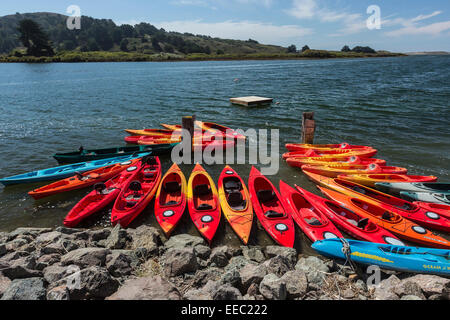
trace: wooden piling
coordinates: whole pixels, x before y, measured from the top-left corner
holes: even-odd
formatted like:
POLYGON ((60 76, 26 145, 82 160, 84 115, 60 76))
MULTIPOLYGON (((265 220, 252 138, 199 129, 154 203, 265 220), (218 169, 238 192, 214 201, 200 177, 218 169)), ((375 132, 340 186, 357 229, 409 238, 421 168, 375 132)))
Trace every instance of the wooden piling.
POLYGON ((194 138, 195 126, 196 116, 194 115, 192 116, 186 116, 182 118, 182 127, 183 129, 188 131, 190 134, 191 139, 190 140, 190 147, 192 148, 194 142, 194 138))
POLYGON ((314 142, 314 138, 316 126, 314 118, 314 112, 305 112, 303 113, 302 122, 302 143, 307 144, 313 144, 314 142))

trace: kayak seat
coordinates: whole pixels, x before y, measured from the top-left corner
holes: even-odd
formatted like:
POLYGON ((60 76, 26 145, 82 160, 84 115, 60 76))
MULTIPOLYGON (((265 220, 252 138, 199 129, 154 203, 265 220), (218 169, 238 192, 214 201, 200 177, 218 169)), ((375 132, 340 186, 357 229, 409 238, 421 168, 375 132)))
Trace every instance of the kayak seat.
POLYGON ((138 181, 133 181, 132 183, 131 181, 129 188, 131 191, 138 192, 142 190, 142 186, 140 182, 138 181))
POLYGON ((391 221, 392 217, 392 214, 390 212, 386 211, 385 211, 382 216, 383 221, 384 220, 391 221))
POLYGON ((176 201, 170 201, 166 203, 165 206, 171 206, 176 205, 179 203, 176 201))
POLYGON ((276 196, 274 191, 272 190, 259 190, 257 193, 258 200, 262 203, 267 203, 275 199, 276 196))
POLYGON ((227 200, 231 208, 235 210, 241 210, 245 209, 246 205, 246 201, 244 200, 242 195, 241 192, 237 191, 235 191, 228 194, 227 200))
POLYGON ((158 165, 157 164, 157 162, 155 157, 149 157, 145 159, 143 159, 145 164, 152 166, 158 165))
POLYGON ((165 192, 170 193, 175 193, 181 191, 181 186, 178 182, 174 181, 170 181, 165 184, 164 187, 165 192))
POLYGON ((157 172, 156 171, 149 168, 144 170, 144 178, 146 179, 150 179, 154 177, 155 177, 157 172))
POLYGON ((211 205, 207 204, 201 204, 197 209, 201 211, 211 210, 214 208, 211 205))
POLYGON ((309 225, 316 226, 321 226, 322 224, 317 218, 313 217, 309 219, 305 219, 305 222, 309 224, 309 225))
POLYGON ((203 196, 211 194, 212 192, 209 186, 210 185, 205 184, 201 184, 194 187, 194 195, 197 196, 203 196))
POLYGON ((357 227, 363 230, 367 227, 369 223, 369 219, 367 218, 363 218, 365 219, 361 219, 357 224, 357 227))
POLYGON ((367 193, 365 191, 365 190, 357 186, 354 186, 352 189, 357 192, 363 194, 367 193))
POLYGON ((235 179, 228 179, 224 181, 224 187, 226 191, 230 192, 233 190, 242 190, 242 184, 238 181, 235 179))
POLYGON ((347 219, 347 222, 357 227, 358 226, 358 222, 352 219, 347 219))
POLYGON ((277 212, 272 210, 268 211, 264 214, 267 218, 279 218, 284 217, 284 214, 282 213, 277 212))
POLYGON ((105 189, 106 189, 106 185, 103 183, 99 183, 94 185, 94 189, 98 194, 102 194, 105 189))

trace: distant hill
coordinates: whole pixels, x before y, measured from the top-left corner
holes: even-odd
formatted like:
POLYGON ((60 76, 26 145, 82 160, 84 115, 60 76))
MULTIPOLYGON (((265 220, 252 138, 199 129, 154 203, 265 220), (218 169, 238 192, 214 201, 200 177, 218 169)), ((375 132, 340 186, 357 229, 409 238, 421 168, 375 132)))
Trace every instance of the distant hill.
POLYGON ((17 28, 20 20, 31 19, 37 22, 49 36, 55 49, 59 51, 77 51, 81 52, 96 51, 118 52, 125 51, 147 54, 157 54, 161 53, 186 55, 195 53, 220 55, 221 54, 243 55, 250 54, 275 54, 286 53, 287 49, 281 46, 263 45, 251 39, 247 41, 221 39, 208 36, 196 35, 186 33, 168 32, 163 29, 159 29, 149 23, 141 23, 134 26, 126 25, 118 26, 110 19, 99 19, 83 16, 81 30, 68 30, 66 26, 67 16, 53 13, 43 12, 39 13, 28 13, 11 15, 0 17, 0 53, 9 53, 22 45, 19 41, 17 28))

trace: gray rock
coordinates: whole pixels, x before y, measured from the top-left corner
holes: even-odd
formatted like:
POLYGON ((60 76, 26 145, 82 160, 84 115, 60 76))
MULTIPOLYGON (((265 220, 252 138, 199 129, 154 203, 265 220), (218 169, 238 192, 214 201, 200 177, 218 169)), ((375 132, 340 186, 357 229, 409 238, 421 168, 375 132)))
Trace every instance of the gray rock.
POLYGON ((159 276, 154 277, 140 278, 126 281, 124 285, 115 293, 107 298, 107 300, 180 300, 181 296, 176 287, 159 276))
POLYGON ((127 230, 123 229, 119 224, 114 227, 110 233, 110 234, 104 242, 105 247, 111 249, 124 249, 127 245, 130 240, 131 242, 131 238, 128 234, 127 230))
POLYGON ((290 261, 293 266, 297 263, 297 257, 298 255, 296 250, 292 248, 277 246, 267 246, 265 250, 265 252, 268 258, 271 258, 277 256, 282 256, 286 258, 290 261))
POLYGON ((158 230, 149 226, 143 225, 135 229, 129 229, 128 232, 131 238, 131 242, 130 249, 134 250, 138 248, 144 248, 146 251, 146 258, 160 254, 159 253, 159 247, 161 244, 161 238, 158 230))
POLYGON ((400 300, 425 300, 417 296, 413 295, 407 295, 403 296, 400 300))
POLYGON ((252 283, 248 289, 247 292, 248 295, 256 297, 257 296, 260 294, 259 290, 259 286, 260 282, 258 283, 252 283))
POLYGON ((18 250, 29 243, 27 240, 20 238, 7 242, 5 245, 5 248, 6 252, 16 251, 18 250))
POLYGON ((247 292, 247 291, 252 284, 257 284, 258 286, 263 279, 268 273, 267 268, 267 267, 263 264, 256 266, 252 264, 249 264, 245 266, 239 271, 241 282, 241 286, 242 292, 247 292))
POLYGON ((247 259, 250 260, 260 263, 266 260, 265 256, 263 252, 259 246, 252 246, 250 247, 242 247, 243 256, 247 259))
POLYGON ((284 275, 287 272, 294 269, 295 265, 292 262, 292 261, 285 257, 281 256, 276 256, 272 258, 263 263, 266 267, 268 271, 268 273, 272 273, 280 277, 284 275))
POLYGON ((241 283, 240 273, 237 270, 233 269, 229 271, 228 271, 220 278, 220 282, 224 284, 228 284, 232 286, 233 287, 240 287, 241 283))
POLYGON ((179 248, 195 247, 198 245, 205 245, 205 241, 200 237, 193 236, 186 234, 179 234, 181 235, 172 236, 164 245, 164 247, 168 250, 172 248, 176 248, 181 249, 179 248))
POLYGON ((445 299, 450 299, 450 279, 439 277, 440 276, 421 274, 419 274, 414 276, 407 279, 409 281, 414 282, 420 287, 424 294, 428 297, 434 295, 441 295, 445 299))
POLYGON ((35 240, 35 242, 37 245, 44 246, 56 242, 64 236, 59 232, 55 231, 51 231, 53 232, 48 232, 40 234, 35 240))
POLYGON ((119 286, 119 281, 113 278, 106 269, 96 266, 92 266, 72 274, 62 279, 56 283, 54 287, 62 286, 65 285, 69 292, 69 296, 70 300, 93 299, 103 299, 116 292, 119 286))
MULTIPOLYGON (((70 266, 69 266, 52 265, 44 269, 43 274, 45 280, 50 284, 55 283, 59 281, 67 276, 67 271, 70 266)), ((71 270, 78 270, 80 269, 76 266, 72 265, 71 270)))
POLYGON ((204 270, 198 270, 192 280, 192 285, 197 288, 205 286, 208 282, 209 281, 216 281, 220 280, 223 274, 223 270, 213 267, 211 267, 204 270))
POLYGON ((211 253, 211 249, 207 246, 203 245, 198 245, 194 247, 195 252, 197 257, 203 260, 207 260, 209 257, 211 253))
POLYGON ((62 227, 58 227, 54 230, 57 232, 68 235, 73 235, 77 233, 79 233, 85 231, 84 229, 72 228, 62 227))
POLYGON ((221 246, 223 247, 218 247, 213 249, 210 256, 210 265, 220 267, 224 267, 229 264, 228 263, 231 256, 228 252, 228 247, 226 246, 221 246))
POLYGON ((36 265, 36 261, 34 257, 28 256, 26 257, 21 257, 15 260, 8 262, 4 263, 0 263, 0 268, 4 276, 5 276, 12 280, 17 279, 29 278, 36 277, 42 277, 42 272, 38 270, 34 270, 36 265))
POLYGON ((397 296, 394 291, 395 287, 401 284, 401 280, 397 277, 393 275, 390 277, 382 281, 376 286, 375 287, 374 296, 375 300, 399 300, 398 294, 397 296))
POLYGON ((325 277, 325 273, 329 273, 329 268, 327 264, 322 260, 313 256, 311 256, 306 258, 302 257, 297 263, 295 267, 296 270, 300 270, 305 272, 307 276, 308 282, 309 284, 321 287, 324 281, 325 277))
POLYGON ((212 295, 213 300, 227 300, 231 301, 238 300, 242 300, 242 295, 239 290, 235 288, 228 284, 226 284, 221 286, 214 292, 213 297, 212 295))
POLYGON ((48 291, 46 296, 47 300, 56 301, 58 301, 69 300, 70 294, 70 293, 66 285, 62 285, 51 289, 48 291))
POLYGON ((10 285, 11 284, 11 280, 8 278, 4 276, 0 273, 0 298, 2 297, 4 293, 10 285))
POLYGON ((49 266, 57 263, 60 261, 61 257, 59 254, 47 254, 47 255, 40 256, 36 262, 36 264, 35 269, 38 270, 42 271, 43 270, 49 266))
POLYGON ((18 279, 13 281, 5 292, 0 300, 45 300, 46 296, 46 291, 43 279, 34 277, 36 278, 18 279))
POLYGON ((172 277, 180 275, 187 273, 195 272, 199 267, 196 256, 195 255, 194 248, 189 248, 180 249, 176 248, 173 248, 167 251, 162 258, 164 270, 167 276, 172 277))
POLYGON ((115 277, 123 277, 127 276, 131 274, 134 268, 136 268, 138 264, 138 260, 135 255, 133 251, 129 250, 115 250, 106 257, 106 266, 109 272, 115 277))
POLYGON ((213 300, 213 298, 210 293, 207 292, 201 289, 190 289, 184 293, 183 298, 185 300, 199 300, 203 301, 206 300, 206 301, 213 300))
POLYGON ((393 290, 395 294, 399 296, 399 297, 408 296, 414 296, 418 297, 422 300, 426 299, 422 292, 422 290, 419 285, 415 282, 414 282, 407 279, 402 281, 399 285, 395 286, 393 290))
POLYGON ((13 240, 17 237, 26 236, 31 236, 35 239, 38 235, 52 231, 52 229, 48 228, 29 228, 23 227, 25 228, 18 228, 12 232, 8 234, 8 236, 9 240, 13 240))
POLYGON ((242 300, 247 301, 254 301, 256 300, 255 296, 247 294, 245 295, 244 295, 242 300))
POLYGON ((107 239, 110 235, 111 233, 111 229, 103 228, 105 229, 95 230, 90 232, 90 237, 92 241, 98 241, 107 239))
POLYGON ((7 252, 6 245, 4 244, 0 244, 0 257, 6 254, 7 252))
POLYGON ((69 265, 73 264, 79 266, 80 268, 84 268, 92 266, 104 266, 105 264, 106 257, 111 251, 106 249, 100 248, 81 248, 83 249, 78 249, 70 252, 61 257, 61 263, 64 265, 69 265))
POLYGON ((279 278, 274 274, 267 274, 261 282, 259 288, 260 293, 268 300, 285 300, 287 296, 286 284, 283 280, 279 278))
POLYGON ((307 293, 308 288, 308 284, 307 277, 305 272, 300 270, 292 270, 294 271, 289 271, 280 278, 285 282, 286 286, 287 294, 289 299, 294 299, 302 297, 307 293))
POLYGON ((230 270, 235 269, 239 271, 240 269, 249 264, 256 266, 258 264, 254 262, 245 258, 244 256, 237 256, 231 258, 228 265, 224 268, 225 272, 226 272, 230 270))

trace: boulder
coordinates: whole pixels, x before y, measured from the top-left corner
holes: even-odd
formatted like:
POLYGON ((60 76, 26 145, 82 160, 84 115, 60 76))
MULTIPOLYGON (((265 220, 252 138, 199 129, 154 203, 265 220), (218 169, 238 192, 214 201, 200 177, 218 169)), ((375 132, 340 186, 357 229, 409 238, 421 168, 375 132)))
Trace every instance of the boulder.
POLYGON ((0 298, 1 298, 6 290, 7 290, 11 283, 11 280, 8 278, 4 276, 0 273, 0 298))
POLYGON ((46 254, 48 255, 43 255, 37 259, 35 269, 38 270, 42 271, 43 270, 47 267, 54 264, 58 263, 60 261, 61 257, 59 254, 46 254))
POLYGON ((165 249, 168 250, 174 248, 182 249, 183 248, 191 247, 195 247, 198 245, 205 245, 205 241, 201 237, 193 236, 186 234, 179 234, 181 235, 176 235, 171 237, 164 245, 165 249))
POLYGON ((129 250, 113 250, 111 254, 106 257, 106 266, 109 272, 115 277, 122 277, 130 275, 137 266, 139 262, 133 251, 129 250))
POLYGON ((210 293, 207 292, 201 289, 190 289, 184 293, 183 298, 185 300, 204 300, 208 301, 213 300, 213 298, 210 293))
MULTIPOLYGON (((74 265, 70 266, 53 265, 44 269, 43 272, 44 279, 50 284, 56 283, 57 282, 64 278, 68 275, 67 272, 69 270, 76 271, 80 271, 79 267, 74 265)), ((70 272, 71 275, 74 272, 70 272)))
POLYGON ((55 229, 55 231, 60 233, 63 234, 68 235, 72 235, 85 231, 84 229, 73 228, 69 228, 60 226, 55 229))
POLYGON ((301 270, 292 270, 294 271, 289 271, 282 276, 281 280, 285 282, 286 285, 287 295, 289 299, 294 299, 303 297, 307 292, 308 288, 308 284, 307 277, 305 272, 301 270))
POLYGON ((223 270, 213 267, 211 267, 206 269, 197 271, 195 275, 192 280, 192 286, 196 287, 197 288, 205 286, 208 282, 209 281, 217 281, 221 278, 223 274, 223 270))
POLYGON ((6 248, 6 245, 4 244, 0 244, 0 257, 1 257, 7 253, 8 252, 6 248))
POLYGON ((252 264, 248 264, 239 270, 239 273, 241 281, 241 286, 242 292, 247 292, 247 291, 252 284, 257 284, 258 286, 263 279, 268 273, 267 268, 267 267, 263 264, 256 266, 252 264))
POLYGON ((134 250, 140 249, 139 250, 146 255, 143 258, 147 259, 151 257, 159 254, 159 247, 161 244, 161 238, 158 230, 149 226, 143 225, 135 229, 129 229, 128 232, 131 238, 131 242, 128 248, 134 250))
POLYGON ((207 260, 210 256, 211 252, 211 250, 208 246, 202 245, 198 245, 194 247, 195 253, 197 257, 203 260, 207 260))
POLYGON ((46 291, 43 278, 32 277, 34 278, 21 279, 17 279, 11 282, 9 286, 6 290, 0 300, 46 300, 46 291))
POLYGON ((242 247, 242 251, 243 255, 246 259, 254 261, 258 263, 261 263, 266 260, 265 256, 263 252, 259 246, 255 246, 245 247, 246 246, 242 247))
POLYGON ((8 239, 11 240, 15 239, 17 237, 30 236, 34 238, 41 234, 50 232, 53 230, 49 228, 35 228, 21 227, 23 228, 18 228, 10 233, 8 235, 8 239))
POLYGON ((233 287, 238 287, 241 285, 241 281, 240 274, 237 270, 233 269, 224 273, 220 279, 220 282, 223 284, 228 284, 232 286, 233 287))
POLYGON ((268 300, 285 300, 287 296, 286 284, 283 280, 279 278, 274 274, 267 274, 261 282, 259 288, 260 293, 268 300))
POLYGON ((48 291, 46 296, 47 300, 58 301, 69 300, 70 297, 70 293, 66 285, 62 285, 51 289, 48 291))
POLYGON ((265 248, 265 252, 268 258, 271 258, 277 256, 282 256, 288 259, 294 267, 297 262, 297 257, 298 255, 296 250, 292 248, 277 246, 268 246, 265 248))
POLYGON ((229 253, 228 247, 226 246, 220 246, 222 247, 217 247, 213 249, 210 256, 209 261, 212 266, 220 267, 224 267, 229 264, 228 263, 231 256, 229 253))
POLYGON ((53 232, 48 232, 40 234, 35 240, 36 245, 43 246, 56 242, 64 236, 61 233, 56 231, 51 231, 53 232))
POLYGON ((450 279, 432 275, 423 274, 419 274, 414 276, 407 279, 409 281, 416 283, 421 289, 424 294, 428 297, 434 295, 441 295, 445 299, 450 299, 450 279))
POLYGON ((111 233, 111 229, 105 228, 103 229, 90 231, 90 239, 93 241, 99 241, 107 239, 110 235, 111 233))
POLYGON ((401 280, 397 277, 393 275, 389 277, 389 278, 382 281, 377 285, 375 287, 374 296, 375 300, 399 300, 399 299, 398 295, 394 292, 395 287, 399 286, 401 284, 401 280))
POLYGON ((292 261, 287 258, 283 256, 276 256, 272 258, 263 263, 263 265, 267 268, 268 272, 268 273, 272 273, 280 277, 286 273, 287 272, 294 269, 295 265, 292 262, 292 261))
POLYGON ((400 300, 425 300, 420 297, 413 295, 407 295, 403 296, 400 300))
POLYGON ((240 269, 249 264, 255 266, 258 264, 254 262, 245 258, 244 256, 237 256, 231 258, 228 265, 224 268, 225 272, 229 271, 230 270, 235 269, 239 271, 240 269))
POLYGON ((20 257, 14 260, 0 262, 0 270, 2 271, 3 275, 7 277, 12 280, 16 279, 20 279, 38 277, 42 277, 42 272, 38 270, 35 270, 36 263, 36 259, 30 255, 25 257, 20 257))
POLYGON ((217 289, 212 296, 213 300, 226 300, 231 301, 238 300, 242 300, 242 295, 239 290, 235 288, 228 284, 225 284, 221 286, 217 288, 217 289))
POLYGON ((329 267, 326 262, 314 256, 309 257, 305 258, 304 257, 300 259, 295 266, 295 270, 300 270, 305 272, 307 276, 308 282, 313 286, 321 287, 323 283, 325 278, 325 274, 329 272, 329 267))
POLYGON ((393 292, 400 297, 407 296, 414 296, 418 297, 422 300, 426 300, 426 299, 419 285, 415 282, 406 279, 402 281, 401 282, 401 283, 394 287, 393 292))
POLYGON ((110 233, 110 234, 103 243, 105 247, 105 248, 112 249, 124 249, 127 245, 130 240, 131 242, 131 238, 127 231, 120 226, 120 224, 119 224, 114 227, 110 233))
POLYGON ((159 276, 154 277, 140 278, 126 281, 122 287, 115 293, 107 298, 106 300, 180 300, 181 296, 176 287, 159 276))
POLYGON ((175 248, 170 249, 166 252, 161 260, 162 261, 164 270, 166 275, 170 277, 173 277, 187 273, 195 272, 199 267, 195 253, 193 247, 181 249, 175 248))
POLYGON ((70 252, 61 257, 61 263, 64 265, 69 265, 73 264, 79 266, 80 268, 84 268, 92 266, 105 266, 106 257, 111 251, 106 249, 100 248, 81 248, 83 249, 78 249, 70 252))
POLYGON ((114 293, 119 288, 119 281, 113 278, 106 269, 96 266, 91 266, 80 271, 72 273, 59 281, 52 287, 66 286, 68 290, 70 300, 95 299, 103 299, 114 293))

